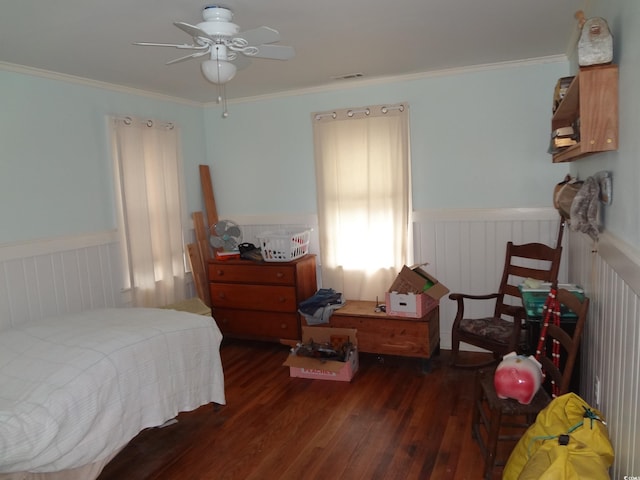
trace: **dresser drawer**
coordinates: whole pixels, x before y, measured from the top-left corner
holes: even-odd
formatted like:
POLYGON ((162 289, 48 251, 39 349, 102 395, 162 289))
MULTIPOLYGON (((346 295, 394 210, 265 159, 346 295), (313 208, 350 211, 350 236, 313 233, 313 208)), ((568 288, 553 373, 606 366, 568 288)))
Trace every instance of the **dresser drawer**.
POLYGON ((252 283, 282 285, 294 285, 295 281, 295 269, 288 265, 266 265, 262 264, 254 265, 243 265, 231 264, 227 265, 222 262, 218 263, 208 263, 208 278, 210 282, 239 283, 252 283))
POLYGON ((275 338, 297 340, 300 338, 299 333, 299 325, 297 313, 285 313, 263 312, 248 310, 229 309, 221 308, 214 308, 213 313, 213 317, 223 334, 229 334, 233 336, 240 336, 266 338, 275 338))
POLYGON ((317 291, 315 255, 307 255, 290 262, 257 262, 241 259, 219 260, 210 258, 207 263, 206 272, 214 317, 223 333, 229 337, 251 338, 270 341, 300 340, 300 316, 297 311, 300 302, 312 296, 317 291))
POLYGON ((249 285, 225 283, 212 283, 210 286, 211 302, 213 307, 226 308, 235 308, 249 310, 264 310, 280 312, 297 312, 296 293, 295 287, 263 285, 249 285))

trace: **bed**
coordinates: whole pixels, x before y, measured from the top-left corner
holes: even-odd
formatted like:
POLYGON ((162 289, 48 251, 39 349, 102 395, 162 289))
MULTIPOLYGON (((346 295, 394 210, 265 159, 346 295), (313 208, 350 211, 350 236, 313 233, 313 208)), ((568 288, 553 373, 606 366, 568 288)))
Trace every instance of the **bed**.
POLYGON ((170 310, 138 308, 111 308, 53 317, 0 331, 0 480, 96 478, 106 463, 143 429, 164 424, 182 411, 190 411, 208 403, 225 404, 223 372, 219 352, 222 335, 211 317, 170 310))

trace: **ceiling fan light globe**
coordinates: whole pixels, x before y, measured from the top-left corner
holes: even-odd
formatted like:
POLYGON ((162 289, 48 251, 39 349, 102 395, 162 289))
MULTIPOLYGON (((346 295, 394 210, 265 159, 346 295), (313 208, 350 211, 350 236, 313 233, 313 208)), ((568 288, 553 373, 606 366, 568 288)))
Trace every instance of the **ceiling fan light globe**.
POLYGON ((202 61, 201 68, 203 74, 207 80, 215 84, 223 84, 233 79, 236 73, 237 69, 235 65, 227 61, 210 59, 203 62, 202 61))

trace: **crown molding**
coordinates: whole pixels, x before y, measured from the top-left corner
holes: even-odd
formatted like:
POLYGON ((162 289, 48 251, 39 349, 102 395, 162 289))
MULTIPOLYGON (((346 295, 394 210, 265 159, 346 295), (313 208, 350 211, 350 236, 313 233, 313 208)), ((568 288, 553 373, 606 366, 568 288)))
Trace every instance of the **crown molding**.
MULTIPOLYGON (((347 80, 336 80, 335 83, 325 84, 319 86, 255 96, 228 99, 228 104, 236 104, 270 100, 294 96, 323 93, 392 83, 414 81, 430 78, 460 75, 509 68, 568 62, 568 56, 564 54, 520 60, 452 68, 433 71, 414 73, 402 75, 378 77, 374 78, 359 78, 347 80)), ((217 102, 208 102, 203 105, 209 107, 219 106, 217 102)))
POLYGON ((175 97, 135 88, 125 86, 61 73, 42 69, 4 62, 0 61, 0 70, 21 74, 35 76, 52 80, 60 81, 126 94, 141 96, 156 100, 182 104, 190 106, 201 107, 202 103, 189 100, 183 98, 175 97))
MULTIPOLYGON (((256 102, 296 96, 323 93, 392 83, 413 81, 438 77, 460 75, 492 70, 555 63, 568 62, 568 55, 554 55, 528 59, 445 69, 401 75, 347 80, 337 80, 330 84, 325 84, 314 87, 279 92, 262 95, 242 97, 227 100, 228 104, 235 104, 256 102)), ((46 70, 0 61, 0 70, 29 75, 87 86, 121 93, 147 97, 155 100, 172 102, 191 106, 212 107, 219 107, 218 102, 198 102, 178 97, 174 97, 144 90, 46 70)))

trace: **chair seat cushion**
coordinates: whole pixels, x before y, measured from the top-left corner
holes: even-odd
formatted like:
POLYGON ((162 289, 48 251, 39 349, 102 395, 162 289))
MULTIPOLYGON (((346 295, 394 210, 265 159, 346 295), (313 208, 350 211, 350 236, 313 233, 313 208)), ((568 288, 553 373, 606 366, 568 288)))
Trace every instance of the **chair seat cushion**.
POLYGON ((500 318, 488 317, 489 318, 471 319, 462 319, 460 323, 460 330, 479 336, 492 338, 494 340, 508 344, 513 333, 513 323, 509 321, 500 318))

